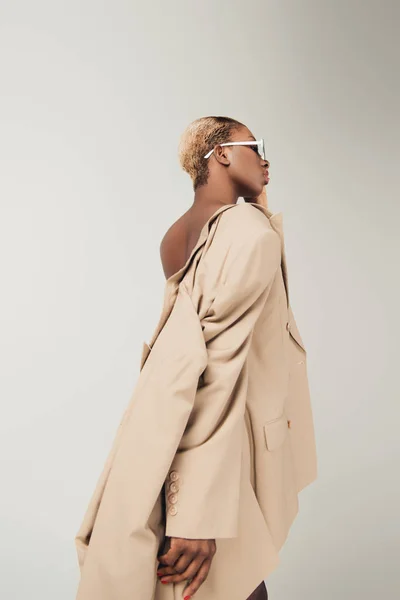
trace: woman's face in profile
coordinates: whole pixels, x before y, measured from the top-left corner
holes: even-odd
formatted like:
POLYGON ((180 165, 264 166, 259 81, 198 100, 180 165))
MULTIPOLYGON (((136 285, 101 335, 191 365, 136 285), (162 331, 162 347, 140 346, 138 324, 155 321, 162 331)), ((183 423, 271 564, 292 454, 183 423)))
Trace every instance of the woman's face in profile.
MULTIPOLYGON (((237 188, 239 196, 246 197, 256 197, 260 195, 264 187, 268 182, 268 174, 269 162, 263 159, 258 153, 257 143, 253 146, 227 146, 226 148, 229 152, 230 165, 229 166, 229 173, 237 188)), ((243 126, 238 130, 234 131, 231 137, 231 141, 251 141, 256 139, 252 133, 247 127, 243 126)))

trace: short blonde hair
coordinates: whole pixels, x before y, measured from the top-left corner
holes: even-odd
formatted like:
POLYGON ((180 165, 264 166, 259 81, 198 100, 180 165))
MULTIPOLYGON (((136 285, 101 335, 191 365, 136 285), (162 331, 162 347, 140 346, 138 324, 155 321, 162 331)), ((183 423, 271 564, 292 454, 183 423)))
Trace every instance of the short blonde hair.
POLYGON ((194 120, 184 131, 180 139, 178 153, 180 164, 183 170, 188 173, 192 180, 194 191, 198 187, 207 183, 209 173, 208 164, 208 160, 203 157, 217 144, 231 141, 230 135, 234 131, 244 126, 242 123, 232 118, 221 116, 208 116, 194 120))

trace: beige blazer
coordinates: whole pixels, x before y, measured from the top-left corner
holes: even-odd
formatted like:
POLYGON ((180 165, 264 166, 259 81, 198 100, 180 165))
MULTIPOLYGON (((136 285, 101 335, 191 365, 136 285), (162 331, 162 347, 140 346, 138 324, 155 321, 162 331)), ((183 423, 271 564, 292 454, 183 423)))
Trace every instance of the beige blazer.
POLYGON ((281 213, 274 214, 260 204, 242 203, 221 206, 207 221, 185 265, 166 281, 163 310, 150 342, 144 343, 138 380, 75 540, 80 570, 77 600, 177 600, 183 598, 186 583, 162 585, 156 575, 158 549, 165 535, 188 538, 216 538, 217 549, 207 579, 194 597, 199 600, 243 600, 278 566, 280 549, 298 512, 298 493, 318 476, 313 420, 307 376, 306 351, 290 307, 281 213))

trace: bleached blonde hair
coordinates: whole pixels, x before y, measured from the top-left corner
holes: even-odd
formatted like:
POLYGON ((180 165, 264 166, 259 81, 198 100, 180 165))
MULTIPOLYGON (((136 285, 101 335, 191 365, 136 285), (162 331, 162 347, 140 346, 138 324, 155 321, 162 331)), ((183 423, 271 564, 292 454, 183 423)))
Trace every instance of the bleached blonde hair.
POLYGON ((220 143, 231 141, 230 135, 234 131, 244 126, 242 123, 232 118, 221 116, 208 116, 194 120, 185 130, 180 138, 178 151, 179 161, 182 168, 191 177, 194 191, 198 187, 207 183, 209 173, 208 164, 209 160, 203 157, 216 145, 220 143))

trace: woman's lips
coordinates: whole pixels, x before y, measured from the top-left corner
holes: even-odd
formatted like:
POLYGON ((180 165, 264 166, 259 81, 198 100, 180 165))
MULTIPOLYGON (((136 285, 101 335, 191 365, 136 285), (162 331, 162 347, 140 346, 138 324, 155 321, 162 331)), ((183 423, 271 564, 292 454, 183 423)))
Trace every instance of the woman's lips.
POLYGON ((267 184, 269 181, 269 174, 267 170, 265 173, 264 171, 264 179, 267 184))

